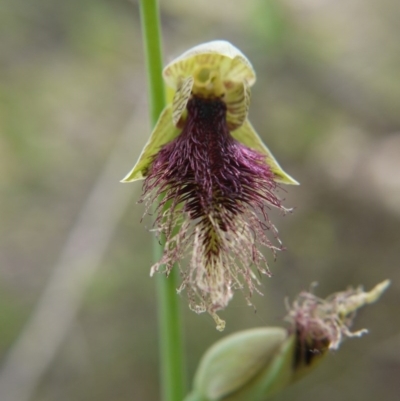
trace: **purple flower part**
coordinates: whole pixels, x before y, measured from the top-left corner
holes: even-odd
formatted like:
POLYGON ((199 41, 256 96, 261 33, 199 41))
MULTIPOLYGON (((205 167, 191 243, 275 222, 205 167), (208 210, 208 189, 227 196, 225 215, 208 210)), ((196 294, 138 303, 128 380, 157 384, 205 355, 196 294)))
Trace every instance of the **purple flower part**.
POLYGON ((226 123, 226 104, 219 98, 207 99, 192 96, 187 105, 188 114, 181 133, 175 140, 163 146, 155 157, 145 180, 143 199, 150 204, 160 195, 164 196, 157 209, 156 230, 165 235, 166 243, 163 258, 152 267, 152 273, 164 265, 168 275, 175 262, 180 262, 186 255, 190 255, 189 267, 181 270, 183 280, 180 290, 186 288, 192 309, 198 312, 208 311, 221 323, 215 312, 226 307, 235 288, 244 288, 244 281, 249 289, 247 301, 260 282, 250 266, 254 265, 260 273, 270 275, 266 259, 256 246, 263 245, 275 252, 282 248, 275 228, 269 220, 266 208, 273 206, 287 212, 274 192, 277 188, 273 173, 262 155, 238 142, 231 136, 226 123), (278 241, 278 246, 273 245, 265 234, 269 229, 278 241))
POLYGON ((329 349, 338 349, 343 340, 347 337, 358 337, 367 332, 367 330, 362 330, 351 332, 350 328, 356 315, 355 310, 351 312, 343 313, 343 307, 353 299, 357 299, 362 292, 361 288, 335 293, 326 299, 322 299, 310 292, 303 291, 299 295, 290 308, 286 319, 292 324, 292 329, 296 331, 298 342, 304 347, 310 347, 313 351, 323 352, 329 349))

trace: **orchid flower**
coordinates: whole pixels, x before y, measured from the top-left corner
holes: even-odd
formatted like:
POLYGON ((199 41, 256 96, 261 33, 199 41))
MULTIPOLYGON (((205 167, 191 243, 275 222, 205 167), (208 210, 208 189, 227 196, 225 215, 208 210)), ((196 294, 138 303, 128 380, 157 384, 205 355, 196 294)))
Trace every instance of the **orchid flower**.
POLYGON ((261 250, 261 246, 268 248, 275 254, 282 246, 276 229, 269 219, 267 212, 272 206, 284 213, 288 212, 275 192, 281 184, 299 184, 294 179, 284 172, 247 119, 250 100, 250 89, 256 79, 252 65, 238 49, 226 41, 213 41, 192 48, 167 65, 162 74, 170 92, 171 101, 163 110, 155 127, 136 164, 122 182, 129 182, 144 179, 142 200, 149 206, 159 198, 159 203, 156 209, 155 230, 165 238, 164 256, 151 269, 151 276, 163 266, 167 276, 176 262, 181 268, 182 283, 178 291, 186 290, 190 308, 199 313, 207 311, 214 317, 218 330, 223 330, 225 324, 215 312, 225 308, 232 297, 235 289, 247 289, 245 296, 249 304, 252 293, 259 290, 260 280, 256 272, 270 276, 267 261, 261 250), (267 236, 268 230, 275 239, 267 236))

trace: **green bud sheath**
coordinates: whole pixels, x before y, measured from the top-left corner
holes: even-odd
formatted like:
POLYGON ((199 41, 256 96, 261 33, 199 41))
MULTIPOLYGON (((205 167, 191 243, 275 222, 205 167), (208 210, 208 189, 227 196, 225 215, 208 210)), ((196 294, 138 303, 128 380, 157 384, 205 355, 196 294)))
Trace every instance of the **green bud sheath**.
POLYGON ((260 328, 243 331, 229 336, 219 341, 208 350, 201 361, 194 382, 194 391, 187 397, 186 401, 199 401, 224 400, 228 401, 251 400, 262 400, 290 382, 292 375, 294 341, 292 336, 288 337, 287 330, 276 327, 270 328, 260 328))

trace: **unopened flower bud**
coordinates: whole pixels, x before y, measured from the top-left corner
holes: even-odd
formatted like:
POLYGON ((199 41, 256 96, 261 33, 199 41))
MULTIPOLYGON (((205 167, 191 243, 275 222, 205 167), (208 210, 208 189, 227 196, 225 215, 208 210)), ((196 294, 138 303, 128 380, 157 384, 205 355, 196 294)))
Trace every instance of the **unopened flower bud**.
POLYGON ((387 279, 366 293, 360 288, 334 293, 326 299, 322 299, 309 292, 302 292, 290 308, 287 318, 291 326, 287 329, 276 327, 258 328, 238 332, 228 336, 214 344, 203 356, 195 376, 193 391, 184 401, 262 401, 310 372, 327 353, 328 349, 337 349, 345 337, 358 337, 367 332, 366 329, 353 332, 349 331, 356 311, 363 306, 376 301, 391 283, 387 279))

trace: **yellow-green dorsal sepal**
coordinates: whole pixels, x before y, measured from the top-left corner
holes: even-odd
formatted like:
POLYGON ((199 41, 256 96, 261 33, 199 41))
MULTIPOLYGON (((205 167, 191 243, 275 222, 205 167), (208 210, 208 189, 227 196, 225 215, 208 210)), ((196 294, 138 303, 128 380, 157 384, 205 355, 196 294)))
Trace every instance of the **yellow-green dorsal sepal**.
POLYGON ((150 137, 142 152, 141 153, 137 162, 131 171, 120 182, 131 182, 145 178, 145 177, 154 157, 159 151, 163 145, 169 142, 179 135, 179 130, 175 128, 172 122, 172 105, 169 105, 164 108, 150 137))
MULTIPOLYGON (((220 98, 227 104, 227 121, 230 131, 241 126, 247 117, 250 97, 250 86, 254 84, 256 77, 252 66, 248 59, 237 48, 225 41, 214 41, 199 45, 189 50, 166 66, 163 72, 163 76, 166 84, 177 92, 181 92, 183 87, 190 88, 187 84, 189 77, 193 79, 191 86, 191 95, 206 98, 220 98)), ((183 96, 178 93, 180 107, 174 116, 174 125, 178 122, 184 110, 180 108, 183 100, 188 100, 189 90, 183 96)))
POLYGON ((201 361, 194 380, 194 393, 199 394, 199 399, 210 400, 219 400, 223 399, 245 387, 249 383, 267 366, 275 356, 283 343, 287 337, 287 331, 282 328, 258 328, 244 331, 230 335, 214 344, 206 353, 201 361))
POLYGON ((249 121, 246 119, 242 126, 235 130, 230 133, 236 140, 250 148, 253 149, 266 156, 266 162, 270 167, 275 177, 275 181, 280 183, 294 185, 300 185, 297 181, 284 171, 274 157, 271 152, 263 142, 249 121))
POLYGON ((254 70, 250 62, 241 51, 227 41, 218 40, 201 44, 190 49, 169 63, 163 70, 163 76, 166 84, 172 88, 177 89, 181 78, 185 78, 189 76, 194 76, 196 84, 203 85, 206 81, 204 74, 200 69, 209 67, 211 70, 216 71, 221 75, 221 80, 231 80, 235 82, 241 82, 246 81, 249 86, 253 85, 256 79, 254 70))

